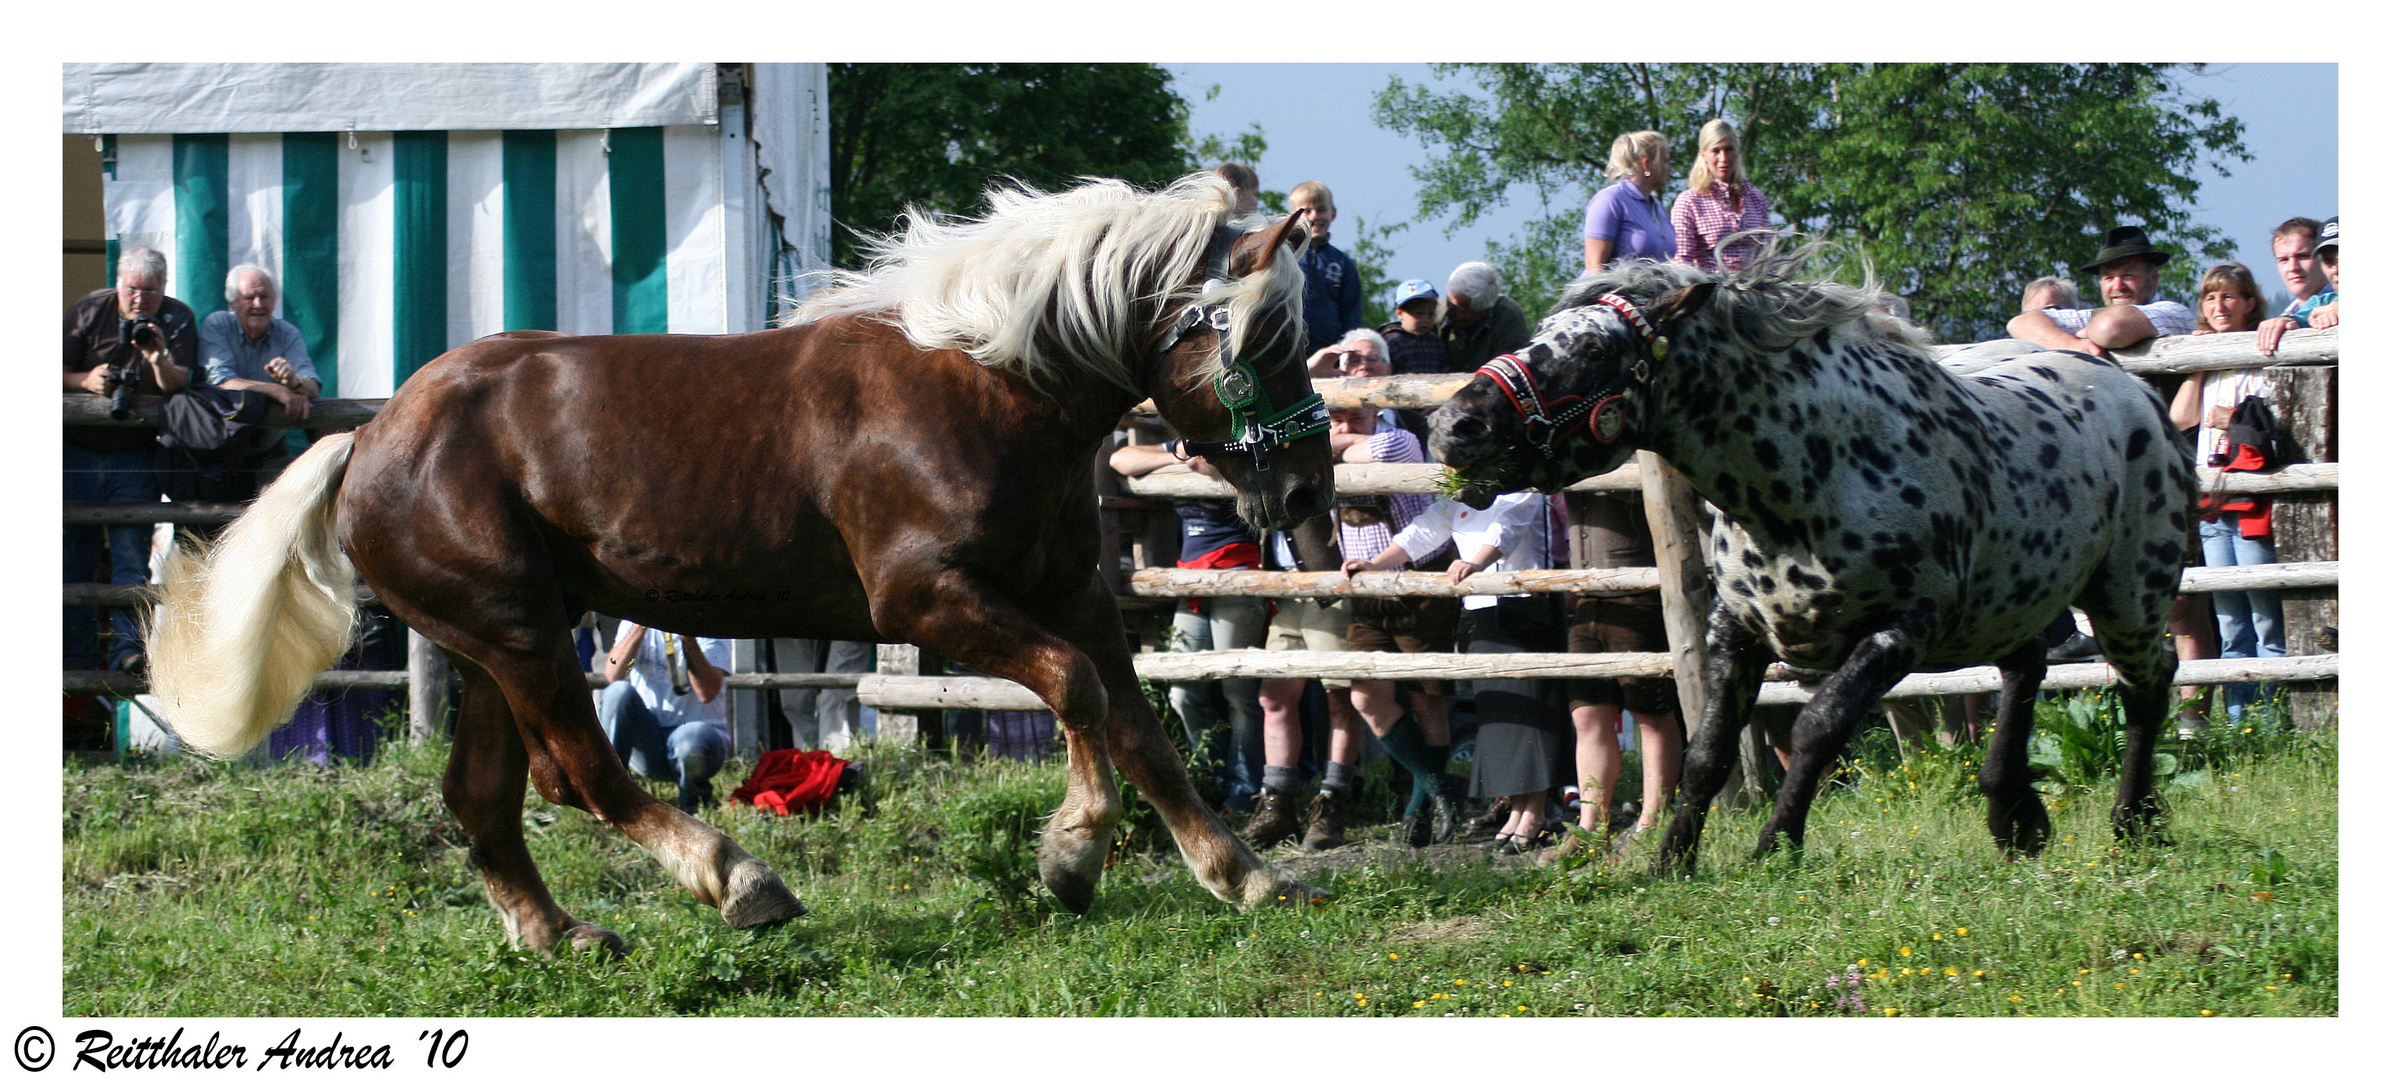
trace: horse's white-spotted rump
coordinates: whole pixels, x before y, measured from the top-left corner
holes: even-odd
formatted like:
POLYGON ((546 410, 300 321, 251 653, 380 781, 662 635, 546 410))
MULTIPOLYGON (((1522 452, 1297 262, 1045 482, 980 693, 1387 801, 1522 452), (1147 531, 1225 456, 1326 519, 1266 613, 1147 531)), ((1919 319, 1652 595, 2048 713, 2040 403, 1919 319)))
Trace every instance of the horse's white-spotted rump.
POLYGON ((1561 487, 1622 464, 1635 449, 1652 449, 1683 472, 1716 512, 1707 551, 1716 591, 1710 626, 1710 699, 1698 732, 1684 802, 1661 858, 1688 860, 1706 808, 1769 657, 1833 672, 1795 726, 1795 762, 1760 848, 1797 841, 1818 778, 1866 709, 1906 672, 2000 662, 2010 679, 1984 778, 1995 838, 2017 851, 2038 850, 2048 829, 2023 759, 2033 691, 2042 673, 2040 635, 2071 603, 2084 609, 2127 688, 2129 782, 2120 790, 2119 827, 2140 832, 2155 813, 2148 777, 2150 744, 2165 713, 2174 660, 2161 633, 2178 584, 2195 485, 2159 397, 2112 362, 2079 353, 2044 352, 1985 363, 1964 377, 1932 361, 1922 331, 1877 311, 1864 290, 1787 279, 1792 260, 1774 260, 1733 276, 1636 261, 1574 284, 1517 358, 1538 386, 1519 386, 1509 364, 1472 383, 1435 417, 1433 449, 1479 491, 1561 487), (1547 424, 1531 397, 1564 414, 1586 401, 1611 401, 1624 431, 1547 424))

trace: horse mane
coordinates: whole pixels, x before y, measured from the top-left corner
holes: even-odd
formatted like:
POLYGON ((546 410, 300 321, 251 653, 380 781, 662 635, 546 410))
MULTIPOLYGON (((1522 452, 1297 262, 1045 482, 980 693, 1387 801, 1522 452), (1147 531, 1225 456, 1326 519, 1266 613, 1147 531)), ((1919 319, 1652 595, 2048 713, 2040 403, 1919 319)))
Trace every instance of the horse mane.
POLYGON ((1194 173, 1152 193, 1118 180, 1098 178, 1057 193, 1041 193, 1021 184, 998 185, 985 193, 990 209, 981 218, 950 218, 910 207, 900 231, 867 238, 868 266, 862 271, 838 271, 784 322, 793 325, 839 315, 861 315, 894 325, 920 350, 960 350, 987 365, 1049 386, 1080 372, 1141 394, 1131 359, 1154 347, 1151 337, 1169 306, 1199 301, 1231 303, 1236 347, 1273 309, 1285 309, 1290 323, 1298 324, 1302 283, 1296 260, 1280 250, 1269 273, 1204 285, 1199 270, 1233 209, 1233 188, 1211 173, 1194 173))
POLYGON ((1865 286, 1843 285, 1820 269, 1828 250, 1824 241, 1809 241, 1786 253, 1772 241, 1745 269, 1728 273, 1709 273, 1688 264, 1625 260, 1565 285, 1555 311, 1592 304, 1602 294, 1615 293, 1645 304, 1675 290, 1710 280, 1720 286, 1709 304, 1693 317, 1705 319, 1733 338, 1772 348, 1808 337, 1823 329, 1853 327, 1867 336, 1909 349, 1931 361, 1931 337, 1921 328, 1878 307, 1881 290, 1871 271, 1865 286))

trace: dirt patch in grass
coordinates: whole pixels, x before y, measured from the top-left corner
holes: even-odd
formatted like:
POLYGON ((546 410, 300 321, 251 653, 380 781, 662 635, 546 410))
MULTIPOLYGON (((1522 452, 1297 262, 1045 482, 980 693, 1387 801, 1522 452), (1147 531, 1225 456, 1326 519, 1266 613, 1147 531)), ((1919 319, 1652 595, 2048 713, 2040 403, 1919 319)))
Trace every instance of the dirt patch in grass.
POLYGON ((1390 933, 1390 939, 1395 946, 1452 945, 1473 943, 1490 937, 1497 931, 1486 918, 1471 915, 1432 920, 1398 926, 1390 933))

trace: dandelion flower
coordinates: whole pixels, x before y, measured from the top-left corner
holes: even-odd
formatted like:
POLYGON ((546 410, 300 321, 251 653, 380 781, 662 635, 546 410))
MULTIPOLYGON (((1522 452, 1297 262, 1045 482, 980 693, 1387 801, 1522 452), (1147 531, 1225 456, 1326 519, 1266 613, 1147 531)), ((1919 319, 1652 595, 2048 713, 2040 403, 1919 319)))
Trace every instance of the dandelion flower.
POLYGON ((1399 958, 1397 953, 1388 953, 1388 959, 1397 961, 1399 958))
POLYGON ((1463 978, 1455 978, 1454 985, 1464 986, 1467 981, 1463 978))
POLYGON ((2020 1003, 2024 999, 2019 995, 2013 994, 2008 997, 2007 1000, 2012 1003, 2020 1003))
POLYGON ((2214 1017, 2214 1010, 2208 1009, 2202 1009, 2200 1015, 2203 1017, 2214 1017))
POLYGON ((1956 936, 1967 936, 1969 932, 1968 927, 1960 926, 1954 930, 1956 936))
POLYGON ((1954 967, 1947 967, 1943 970, 1946 977, 1956 977, 1959 973, 1958 969, 1954 967))
POLYGON ((1884 1011, 1884 1015, 1888 1017, 1896 1016, 1899 1010, 1897 1008, 1887 1007, 1884 1011))
POLYGON ((1905 945, 1899 948, 1899 955, 1906 958, 1913 955, 1913 951, 1911 947, 1905 945))
POLYGON ((1985 970, 1979 969, 1971 972, 1971 977, 1979 979, 1983 978, 1985 974, 1985 970))

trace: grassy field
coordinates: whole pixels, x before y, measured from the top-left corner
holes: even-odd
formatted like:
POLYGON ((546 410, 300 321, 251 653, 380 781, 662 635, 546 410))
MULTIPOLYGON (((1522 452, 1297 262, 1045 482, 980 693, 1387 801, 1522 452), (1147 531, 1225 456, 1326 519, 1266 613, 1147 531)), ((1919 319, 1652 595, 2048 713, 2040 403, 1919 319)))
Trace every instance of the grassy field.
POLYGON ((1325 857, 1272 852, 1339 897, 1309 908, 1236 912, 1193 885, 1145 810, 1134 815, 1091 915, 1063 914, 1033 885, 1030 832, 1064 787, 1058 766, 956 765, 912 753, 867 753, 874 803, 810 821, 719 807, 709 817, 777 867, 812 909, 806 918, 762 931, 734 931, 671 884, 647 855, 582 814, 528 801, 530 842, 563 906, 626 935, 630 956, 541 959, 508 951, 437 794, 443 747, 394 747, 366 767, 248 769, 183 760, 67 764, 63 776, 64 1012, 69 1015, 520 1015, 2333 1016, 2339 1007, 2335 738, 2222 729, 2177 751, 2182 775, 2169 786, 2171 847, 2121 850, 2107 830, 2108 779, 2075 753, 2076 717, 2046 714, 2057 842, 2039 861, 2003 862, 1983 833, 1970 750, 1898 756, 1887 731, 1863 735, 1857 761, 1818 802, 1803 855, 1748 861, 1760 813, 1723 809, 1712 819, 1697 877, 1657 878, 1640 858, 1545 869, 1460 848, 1413 855, 1382 828, 1354 828, 1354 848, 1325 857))

